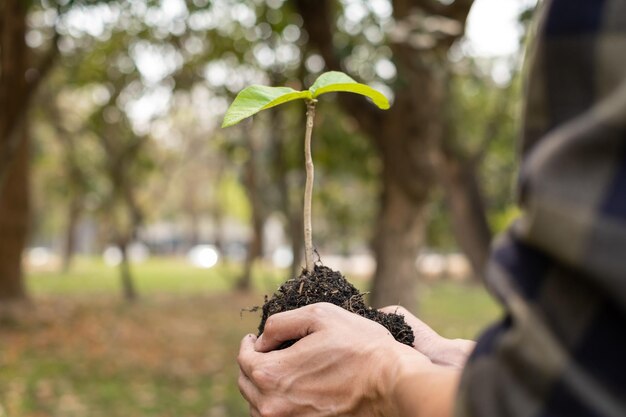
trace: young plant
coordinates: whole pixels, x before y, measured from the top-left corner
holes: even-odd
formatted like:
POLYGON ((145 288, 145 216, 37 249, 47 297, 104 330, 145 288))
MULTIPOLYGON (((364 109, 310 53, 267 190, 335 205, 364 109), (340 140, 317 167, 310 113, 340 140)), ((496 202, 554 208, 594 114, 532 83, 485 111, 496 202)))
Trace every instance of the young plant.
POLYGON ((260 111, 294 100, 304 100, 307 108, 306 116, 305 153, 306 178, 303 213, 304 225, 305 271, 312 274, 314 269, 312 236, 311 205, 314 176, 314 167, 311 154, 311 142, 317 99, 322 94, 333 92, 349 92, 359 94, 370 98, 375 105, 382 109, 387 109, 391 106, 385 96, 376 90, 368 86, 357 82, 347 75, 341 72, 332 71, 320 75, 309 89, 304 91, 297 91, 288 87, 274 87, 255 85, 246 88, 239 93, 225 114, 222 127, 232 126, 260 111))

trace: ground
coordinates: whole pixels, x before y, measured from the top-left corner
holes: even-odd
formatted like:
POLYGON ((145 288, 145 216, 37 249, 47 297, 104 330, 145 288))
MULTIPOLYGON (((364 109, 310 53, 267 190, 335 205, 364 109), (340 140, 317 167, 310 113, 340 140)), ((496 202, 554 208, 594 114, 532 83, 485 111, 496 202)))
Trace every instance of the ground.
MULTIPOLYGON (((264 293, 274 290, 280 279, 280 273, 262 268, 257 269, 256 291, 246 296, 228 291, 235 278, 239 268, 224 266, 208 271, 193 269, 177 260, 157 260, 135 267, 141 300, 133 305, 119 299, 115 270, 106 268, 96 262, 82 260, 69 276, 42 271, 31 275, 29 285, 33 298, 31 304, 3 316, 0 326, 0 417, 133 417, 138 416, 189 417, 248 416, 247 408, 236 387, 237 367, 235 361, 238 343, 244 334, 255 331, 259 319, 257 314, 241 312, 245 308, 262 303, 264 293)), ((473 337, 483 324, 497 316, 497 308, 479 286, 441 282, 420 287, 420 316, 446 335, 457 337, 473 337)), ((357 285, 365 287, 366 283, 357 280, 357 285)))

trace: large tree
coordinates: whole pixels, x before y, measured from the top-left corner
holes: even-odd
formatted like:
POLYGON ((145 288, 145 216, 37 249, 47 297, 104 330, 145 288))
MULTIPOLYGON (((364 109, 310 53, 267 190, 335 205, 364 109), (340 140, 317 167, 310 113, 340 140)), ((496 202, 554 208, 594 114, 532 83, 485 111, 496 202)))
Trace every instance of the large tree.
POLYGON ((3 0, 0 6, 0 300, 22 299, 26 296, 22 276, 21 256, 27 240, 29 217, 28 175, 29 171, 29 142, 27 126, 27 114, 38 85, 53 65, 57 54, 57 36, 54 36, 48 50, 42 54, 34 54, 26 43, 27 24, 26 19, 30 2, 22 0, 3 0))

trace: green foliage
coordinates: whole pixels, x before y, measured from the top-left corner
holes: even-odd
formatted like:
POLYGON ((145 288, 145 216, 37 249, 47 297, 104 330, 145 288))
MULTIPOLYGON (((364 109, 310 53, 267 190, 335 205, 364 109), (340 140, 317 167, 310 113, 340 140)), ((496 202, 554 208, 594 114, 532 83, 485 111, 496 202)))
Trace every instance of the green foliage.
POLYGON ((520 217, 521 213, 520 209, 515 205, 512 204, 499 211, 492 212, 489 221, 492 228, 497 231, 502 231, 511 226, 511 225, 516 219, 520 217))
MULTIPOLYGON (((453 75, 449 84, 451 98, 448 110, 450 132, 446 140, 446 146, 462 159, 468 161, 474 161, 478 181, 483 195, 487 218, 494 234, 500 233, 507 225, 516 211, 513 190, 518 167, 515 149, 515 142, 518 134, 521 97, 521 84, 519 74, 514 72, 507 84, 495 84, 490 73, 493 63, 478 59, 466 58, 453 75)), ((433 200, 432 217, 428 232, 429 242, 435 247, 452 251, 457 245, 451 231, 450 214, 443 199, 444 193, 436 193, 433 200)))
POLYGON ((311 94, 307 91, 297 91, 287 87, 274 87, 254 85, 242 90, 226 113, 222 127, 226 127, 234 125, 246 118, 253 115, 262 110, 266 109, 291 101, 299 99, 311 99, 311 94))
POLYGON ((246 88, 239 93, 224 116, 222 127, 227 127, 237 124, 242 120, 266 109, 297 99, 314 100, 322 94, 333 92, 349 92, 358 94, 368 97, 381 109, 387 109, 391 106, 384 95, 369 86, 357 82, 347 75, 341 72, 331 71, 320 75, 311 87, 304 91, 297 91, 288 87, 274 87, 254 85, 246 88))
POLYGON ((429 324, 432 328, 445 337, 475 339, 483 329, 485 325, 491 322, 501 314, 501 308, 488 294, 482 286, 469 283, 458 283, 447 281, 438 281, 429 285, 423 285, 420 289, 420 318, 429 324))
POLYGON ((216 187, 216 196, 222 209, 228 212, 230 217, 244 222, 248 222, 251 216, 251 210, 250 203, 247 198, 243 185, 232 175, 225 175, 218 183, 216 187))
POLYGON ((323 94, 333 92, 349 92, 359 94, 369 98, 380 108, 385 110, 389 109, 390 105, 387 99, 382 93, 364 84, 358 83, 343 72, 332 71, 321 74, 309 89, 314 99, 323 94))

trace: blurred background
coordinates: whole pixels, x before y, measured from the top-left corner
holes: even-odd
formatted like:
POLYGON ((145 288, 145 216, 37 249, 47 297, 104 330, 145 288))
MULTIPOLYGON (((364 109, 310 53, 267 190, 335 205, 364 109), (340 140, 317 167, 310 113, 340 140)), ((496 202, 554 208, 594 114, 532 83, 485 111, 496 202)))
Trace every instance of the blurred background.
POLYGON ((358 95, 325 95, 319 104, 313 142, 316 177, 313 201, 313 240, 322 263, 339 270, 368 295, 373 306, 403 303, 445 336, 472 338, 500 312, 480 282, 491 238, 504 229, 515 216, 516 139, 521 113, 523 51, 536 0, 1 0, 0 15, 0 417, 49 416, 247 416, 247 406, 238 393, 236 357, 239 340, 258 326, 259 314, 245 311, 259 305, 286 279, 300 274, 302 263, 302 228, 304 103, 294 102, 262 113, 235 127, 220 129, 222 117, 238 91, 251 84, 282 85, 305 90, 322 71, 340 70, 386 94, 393 107, 384 113, 358 95))

